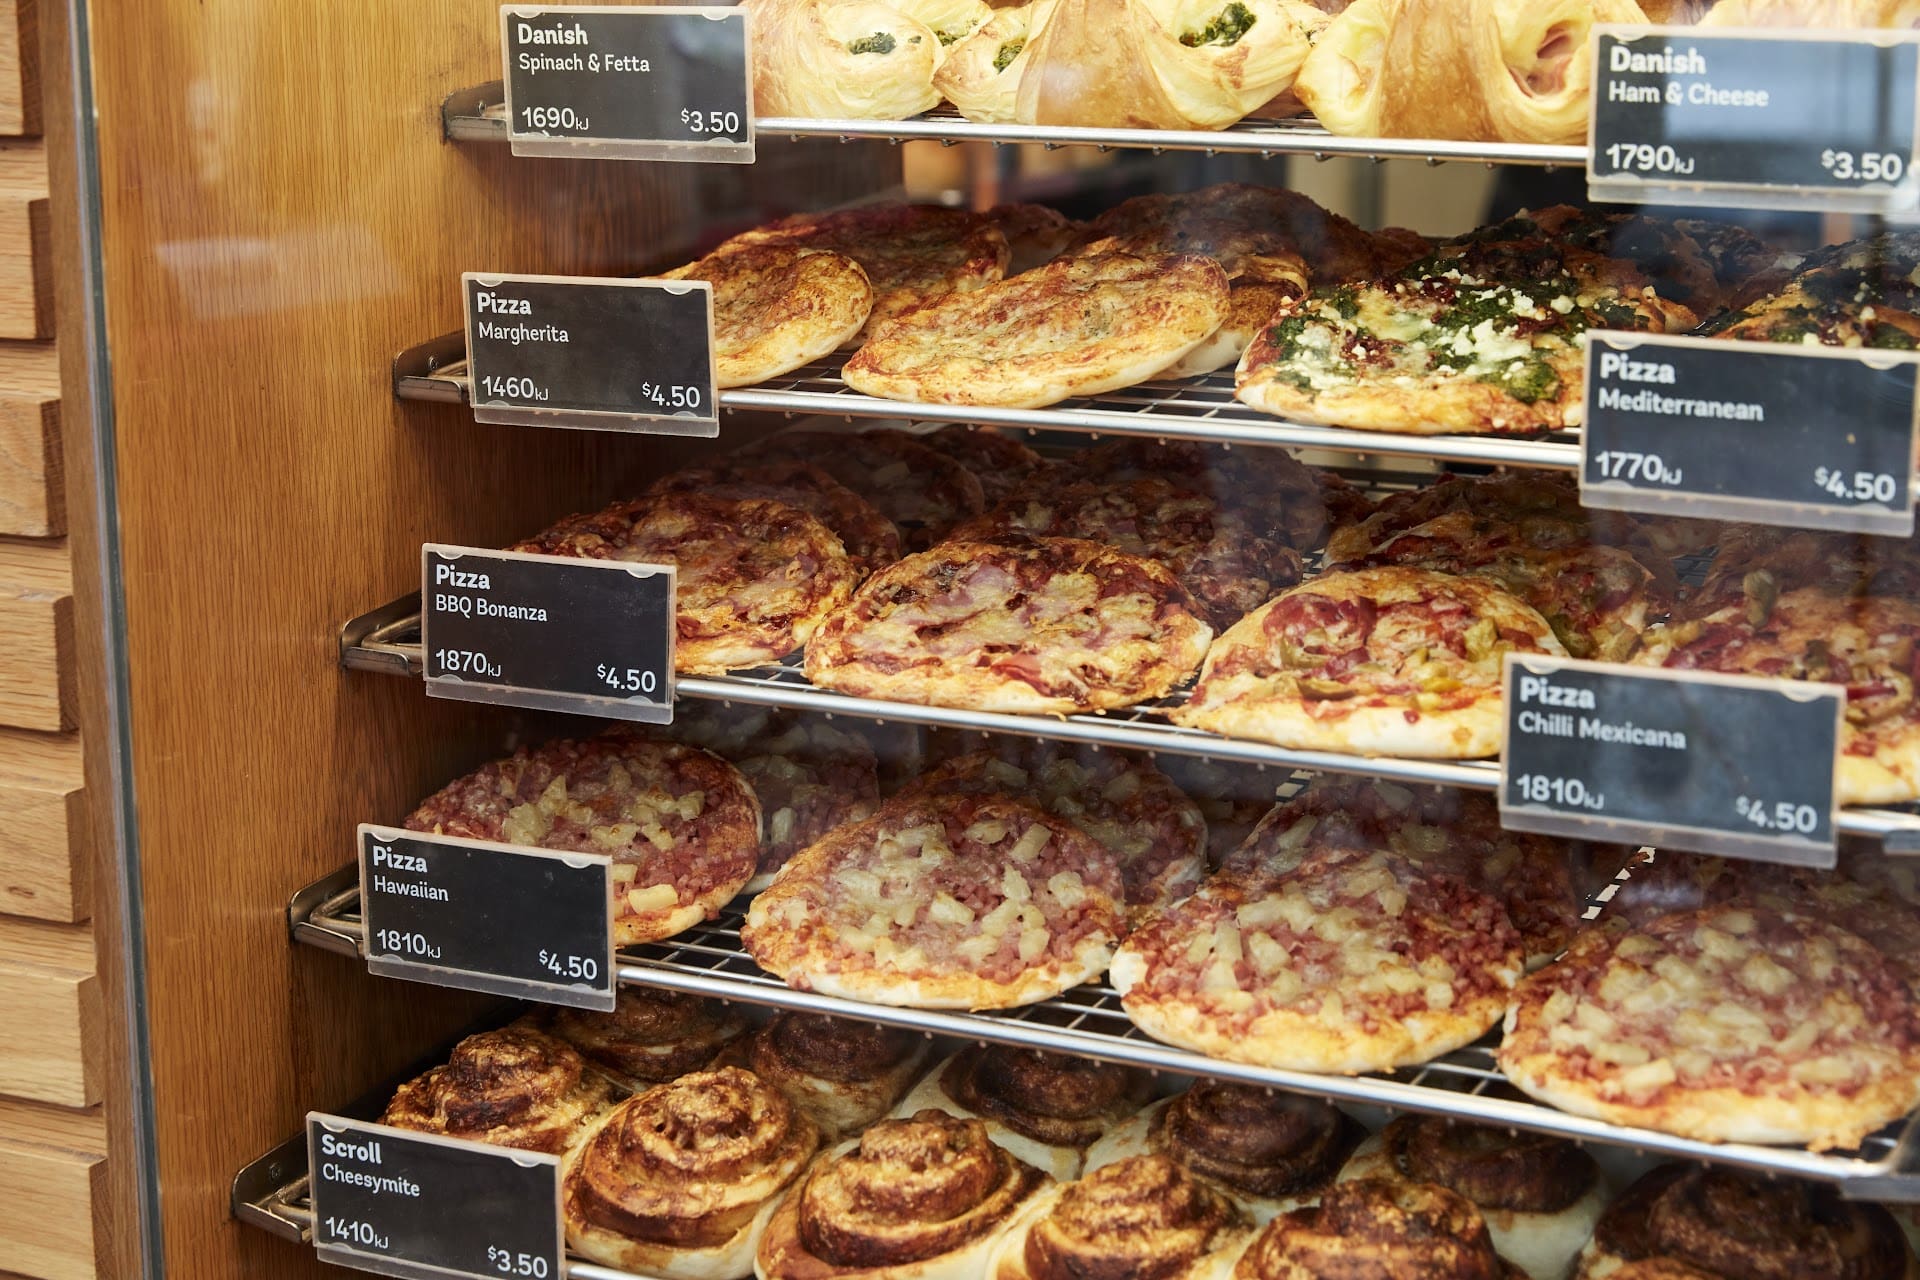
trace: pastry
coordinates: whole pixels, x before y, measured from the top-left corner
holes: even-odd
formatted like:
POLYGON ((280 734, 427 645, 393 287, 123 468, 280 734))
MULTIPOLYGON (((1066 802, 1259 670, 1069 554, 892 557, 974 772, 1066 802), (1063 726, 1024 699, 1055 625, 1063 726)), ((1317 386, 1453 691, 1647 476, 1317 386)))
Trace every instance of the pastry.
POLYGON ((1504 728, 1502 662, 1507 653, 1564 656, 1565 650, 1544 617, 1518 599, 1486 581, 1417 569, 1383 568, 1329 573, 1307 580, 1246 617, 1213 643, 1190 699, 1170 716, 1178 724, 1291 748, 1407 757, 1472 759, 1497 753, 1504 728))
POLYGON ((1241 1256, 1232 1273, 1233 1280, 1317 1280, 1336 1276, 1346 1280, 1522 1280, 1524 1274, 1498 1257, 1482 1217, 1466 1199, 1439 1185, 1363 1179, 1345 1182, 1329 1190, 1317 1205, 1288 1212, 1270 1223, 1241 1256))
POLYGON ((804 673, 816 685, 863 697, 992 712, 1060 714, 1126 706, 1164 696, 1200 663, 1212 634, 1195 600, 1163 565, 1082 540, 1036 537, 1017 545, 951 541, 901 561, 869 579, 849 604, 816 632, 805 654, 804 673))
POLYGON ((1202 343, 1226 319, 1227 284, 1217 262, 1194 255, 1136 255, 1114 252, 1071 256, 969 293, 957 294, 870 325, 867 341, 847 362, 843 373, 848 386, 872 396, 917 403, 1034 408, 1126 387, 1153 378, 1202 343))
POLYGON ((752 877, 757 859, 762 809, 743 775, 717 756, 695 747, 653 740, 639 733, 617 729, 588 740, 556 739, 481 767, 426 799, 403 823, 408 830, 572 852, 610 854, 615 897, 613 936, 616 946, 660 940, 713 917, 752 877))
POLYGON ((1920 5, 1910 0, 1719 0, 1696 24, 1703 27, 1780 27, 1920 29, 1920 5))
POLYGON ((1051 1179, 991 1142, 982 1123, 925 1111, 916 1117, 878 1122, 857 1140, 842 1143, 819 1161, 777 1210, 756 1254, 755 1273, 760 1280, 970 1280, 982 1274, 996 1244, 1029 1201, 1052 1184, 1051 1179))
POLYGON ((860 264, 843 254, 792 246, 770 245, 717 254, 662 274, 664 279, 708 281, 712 286, 714 385, 721 389, 750 386, 827 356, 851 340, 864 326, 873 305, 873 290, 860 264))
POLYGON ((1087 1280, 1091 1277, 1138 1277, 1142 1280, 1226 1280, 1232 1260, 1251 1233, 1251 1225, 1235 1205, 1167 1156, 1139 1155, 1109 1164, 1070 1185, 1051 1188, 1037 1196, 1004 1237, 985 1273, 986 1280, 1087 1280))
POLYGON ((1604 1213, 1580 1258, 1575 1280, 1678 1280, 1692 1272, 1672 1274, 1651 1268, 1656 1264, 1697 1268, 1712 1280, 1797 1280, 1828 1275, 1839 1280, 1911 1280, 1920 1270, 1892 1216, 1880 1206, 1844 1201, 1832 1187, 1796 1180, 1766 1180, 1727 1168, 1670 1164, 1652 1170, 1627 1189, 1604 1213))
POLYGON ((570 1250, 594 1262, 667 1280, 741 1280, 750 1274, 755 1251, 783 1193, 805 1170, 821 1144, 821 1134, 780 1092, 742 1070, 727 1068, 690 1074, 648 1090, 616 1106, 564 1162, 560 1201, 570 1250))
POLYGON ((592 1124, 613 1104, 614 1089, 608 1078, 589 1068, 580 1053, 567 1043, 528 1027, 510 1027, 466 1037, 453 1049, 448 1062, 400 1086, 379 1120, 394 1127, 502 1146, 558 1154, 581 1142, 592 1124))
POLYGON ((931 83, 943 49, 935 32, 897 5, 869 0, 745 0, 751 37, 753 110, 758 117, 901 120, 934 107, 941 97, 931 83))
POLYGON ((749 1031, 747 1022, 734 1005, 670 989, 623 986, 617 991, 615 1008, 609 1013, 559 1007, 545 1014, 543 1029, 573 1045, 592 1066, 628 1092, 637 1092, 706 1067, 728 1045, 749 1031))
POLYGON ((1007 1008, 1047 999, 1102 973, 1124 924, 1119 870, 1110 852, 1077 828, 1029 804, 993 797, 945 796, 889 805, 873 818, 836 831, 795 858, 770 888, 752 901, 740 936, 753 960, 794 987, 883 1004, 930 1008, 1007 1008))
POLYGON ((1510 1081, 1530 1096, 1575 1114, 1707 1141, 1800 1144, 1819 1150, 1852 1147, 1920 1102, 1920 1020, 1907 985, 1893 966, 1852 933, 1812 918, 1756 908, 1725 906, 1663 916, 1638 928, 1589 930, 1558 961, 1526 979, 1514 994, 1497 1060, 1510 1081))
POLYGON ((714 674, 776 662, 807 640, 824 614, 846 601, 858 576, 840 539, 820 519, 784 502, 761 499, 736 500, 682 493, 619 502, 591 515, 575 515, 508 549, 535 554, 675 565, 675 670, 691 674, 714 674))
POLYGON ((921 1035, 862 1021, 800 1012, 783 1012, 722 1055, 719 1063, 743 1067, 779 1090, 833 1142, 854 1133, 886 1115, 912 1084, 927 1056, 928 1040, 921 1035))
POLYGON ((1017 97, 1021 80, 1031 60, 1027 45, 1045 25, 1056 0, 1028 0, 1024 3, 995 8, 986 22, 953 48, 934 77, 934 86, 966 119, 979 123, 1012 123, 1018 118, 1017 97))
POLYGON ((1441 1116, 1402 1116, 1361 1145, 1340 1175, 1341 1181, 1362 1178, 1440 1185, 1472 1202, 1484 1218, 1497 1253, 1535 1280, 1565 1280, 1574 1260, 1588 1240, 1607 1202, 1606 1187, 1598 1165, 1582 1148, 1566 1140, 1453 1121, 1441 1116))
POLYGON ((1086 1150, 1115 1124, 1137 1112, 1149 1097, 1147 1077, 1134 1069, 1073 1056, 995 1046, 977 1046, 965 1049, 940 1063, 896 1106, 895 1115, 905 1117, 930 1109, 984 1122, 991 1139, 1023 1161, 1064 1182, 1079 1176, 1086 1150))
POLYGON ((1358 1123, 1324 1101, 1252 1087, 1201 1080, 1182 1093, 1159 1102, 1120 1125, 1090 1149, 1085 1163, 1088 1174, 1119 1161, 1150 1154, 1167 1157, 1238 1206, 1256 1226, 1319 1199, 1366 1134, 1358 1123))

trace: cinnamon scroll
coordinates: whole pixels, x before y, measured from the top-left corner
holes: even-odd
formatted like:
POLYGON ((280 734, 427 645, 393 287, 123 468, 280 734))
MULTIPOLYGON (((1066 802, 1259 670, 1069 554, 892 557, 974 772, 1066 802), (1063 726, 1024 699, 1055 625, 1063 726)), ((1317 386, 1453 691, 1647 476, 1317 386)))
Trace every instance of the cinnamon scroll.
POLYGON ((593 1261, 670 1280, 736 1280, 751 1273, 754 1251, 782 1193, 802 1174, 820 1146, 820 1131, 779 1092, 743 1070, 726 1068, 711 1072, 697 1072, 639 1094, 616 1107, 566 1161, 562 1183, 562 1206, 570 1248, 593 1261))
POLYGON ((1363 1143, 1339 1175, 1341 1181, 1363 1178, 1435 1184, 1459 1194, 1475 1205, 1485 1220, 1496 1251, 1535 1280, 1563 1280, 1606 1206, 1605 1185, 1597 1164, 1582 1148, 1565 1140, 1451 1121, 1440 1116, 1403 1116, 1363 1143))
POLYGON ((1256 1238, 1234 1267, 1232 1280, 1315 1280, 1325 1277, 1360 1280, 1520 1280, 1522 1273, 1498 1256, 1479 1212, 1463 1197, 1436 1185, 1363 1179, 1342 1183, 1327 1192, 1319 1204, 1280 1215, 1256 1238))
POLYGON ((1064 1055, 999 1047, 973 1046, 946 1060, 916 1086, 894 1113, 905 1117, 931 1107, 959 1117, 983 1119, 991 1139, 1028 1163, 1063 1181, 1079 1176, 1086 1150, 1119 1122, 1137 1113, 1150 1096, 1146 1075, 1131 1068, 1064 1055))
POLYGON ((748 1031, 748 1024, 735 1006, 686 993, 662 989, 621 987, 612 1012, 596 1012, 567 1008, 556 1009, 545 1016, 543 1029, 575 1046, 590 1064, 628 1092, 636 1092, 708 1066, 722 1049, 748 1031))
POLYGON ((1052 1182, 1046 1175, 992 1143, 982 1122, 929 1110, 907 1119, 884 1120, 820 1159, 797 1188, 782 1201, 764 1235, 755 1262, 759 1280, 828 1280, 857 1276, 861 1280, 978 1280, 991 1254, 1019 1212, 1052 1182))
POLYGON ((540 1152, 563 1153, 582 1138, 588 1126, 612 1105, 615 1089, 607 1079, 590 1069, 574 1046, 531 1028, 514 1026, 472 1035, 455 1046, 448 1062, 399 1087, 379 1121, 401 1128, 540 1152))
POLYGON ((1831 1186, 1801 1181, 1768 1181, 1720 1167, 1665 1165, 1644 1175, 1605 1211, 1579 1261, 1576 1280, 1621 1276, 1623 1264, 1659 1262, 1747 1280, 1802 1280, 1816 1275, 1841 1280, 1904 1280, 1920 1274, 1920 1267, 1893 1216, 1881 1206, 1844 1201, 1831 1186))
POLYGON ((1177 1096, 1154 1105, 1117 1128, 1088 1151, 1086 1167, 1090 1171, 1132 1155, 1163 1153, 1240 1205, 1260 1225, 1279 1214, 1314 1202, 1333 1180, 1366 1134, 1359 1124, 1325 1102, 1248 1087, 1203 1081, 1177 1096))
POLYGON ((745 1067, 786 1095, 789 1101, 818 1125, 829 1142, 856 1132, 889 1113, 909 1086, 927 1056, 928 1041, 923 1036, 870 1023, 815 1014, 791 1012, 781 1014, 724 1053, 718 1063, 745 1067))
POLYGON ((1239 1208, 1170 1157, 1141 1154, 1105 1166, 1074 1183, 1044 1191, 1018 1219, 1000 1245, 987 1272, 987 1280, 1085 1280, 1089 1278, 1126 1277, 1130 1280, 1225 1280, 1234 1258, 1253 1233, 1251 1221, 1239 1208))

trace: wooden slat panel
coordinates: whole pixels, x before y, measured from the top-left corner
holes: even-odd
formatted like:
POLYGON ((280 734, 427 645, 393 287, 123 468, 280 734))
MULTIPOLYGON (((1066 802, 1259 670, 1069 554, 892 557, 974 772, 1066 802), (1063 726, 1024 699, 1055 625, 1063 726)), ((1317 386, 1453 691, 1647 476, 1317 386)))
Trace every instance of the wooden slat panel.
POLYGON ((0 540, 0 649, 8 658, 0 667, 0 724, 19 728, 55 731, 71 726, 66 708, 71 705, 72 587, 67 552, 64 544, 0 540))
POLYGON ((71 1106, 89 1106, 99 1101, 99 1067, 97 1048, 101 1017, 90 930, 84 926, 61 926, 0 917, 0 1027, 7 1028, 5 1052, 0 1052, 0 1096, 71 1106))
POLYGON ((38 135, 41 130, 40 50, 37 17, 37 0, 0 0, 0 135, 38 135))
POLYGON ((0 834, 0 913, 70 923, 87 917, 91 908, 91 880, 81 744, 77 735, 50 735, 0 729, 0 811, 8 818, 0 834))
POLYGON ((52 335, 54 321, 49 250, 48 202, 44 196, 30 198, 12 195, 0 197, 0 339, 41 339, 52 335))
POLYGON ((59 428, 59 369, 57 351, 51 343, 0 343, 0 534, 36 537, 61 536, 65 531, 64 479, 59 428))
POLYGON ((104 1182, 105 1121, 98 1110, 75 1111, 0 1102, 0 1262, 6 1269, 3 1275, 32 1277, 36 1280, 91 1280, 100 1273, 96 1263, 95 1215, 104 1182))

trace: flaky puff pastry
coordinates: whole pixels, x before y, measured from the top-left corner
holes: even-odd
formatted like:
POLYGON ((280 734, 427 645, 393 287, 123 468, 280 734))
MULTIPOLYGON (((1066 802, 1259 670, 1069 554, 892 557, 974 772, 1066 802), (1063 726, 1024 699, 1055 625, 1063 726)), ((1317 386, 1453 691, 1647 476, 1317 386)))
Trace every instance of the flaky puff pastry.
POLYGON ((1253 1232, 1252 1224, 1236 1206, 1165 1155, 1139 1155, 1108 1165, 1077 1182, 1041 1193, 1014 1223, 989 1263, 986 1280, 1085 1280, 1089 1277, 1140 1277, 1155 1280, 1226 1280, 1236 1253, 1253 1232))
POLYGON ((752 38, 753 100, 755 115, 837 119, 904 119, 934 107, 941 98, 931 82, 943 49, 934 30, 903 10, 877 0, 744 0, 752 38))
POLYGON ((1826 28, 1920 28, 1920 3, 1915 0, 1720 0, 1697 24, 1704 27, 1803 27, 1826 28))
POLYGON ((1387 49, 1408 0, 1355 0, 1320 35, 1297 75, 1293 92, 1328 131, 1341 136, 1376 137, 1382 134, 1382 115, 1387 49))
POLYGON ((1023 123, 1088 127, 1218 129, 1238 121, 1291 88, 1315 33, 1328 22, 1322 10, 1298 0, 1059 0, 1043 28, 1029 38, 1016 100, 1016 118, 1023 123))
POLYGON ((912 1118, 883 1121, 822 1157, 776 1211, 755 1257, 755 1275, 763 1280, 979 1280, 991 1254, 1022 1208, 1053 1184, 1049 1177, 992 1143, 982 1123, 927 1110, 912 1118))
POLYGON ((379 1122, 400 1128, 521 1149, 559 1154, 576 1144, 612 1103, 615 1089, 607 1078, 589 1068, 579 1052, 566 1042, 522 1025, 472 1035, 456 1045, 448 1062, 399 1087, 379 1122))
POLYGON ((885 1115, 911 1085, 929 1052, 927 1038, 910 1032, 861 1021, 800 1012, 784 1012, 722 1054, 715 1064, 744 1066, 786 1095, 791 1103, 814 1120, 831 1142, 856 1132, 885 1115))
POLYGON ((782 1193, 804 1172, 820 1146, 820 1131, 778 1091, 744 1070, 730 1068, 691 1074, 631 1098, 612 1111, 564 1162, 561 1203, 569 1247, 593 1261, 670 1280, 738 1280, 748 1274, 756 1247, 782 1193))
POLYGON ((966 39, 951 49, 934 78, 934 86, 968 120, 983 123, 1009 123, 1017 120, 1017 94, 1021 80, 1031 60, 1030 48, 1053 11, 1055 0, 1032 0, 1028 3, 993 10, 992 16, 966 39))
POLYGON ((1525 1280, 1525 1274, 1497 1256, 1481 1215, 1467 1199, 1436 1185, 1363 1179, 1338 1184, 1315 1206, 1282 1215, 1267 1226, 1242 1255, 1232 1271, 1233 1280, 1403 1280, 1525 1280))

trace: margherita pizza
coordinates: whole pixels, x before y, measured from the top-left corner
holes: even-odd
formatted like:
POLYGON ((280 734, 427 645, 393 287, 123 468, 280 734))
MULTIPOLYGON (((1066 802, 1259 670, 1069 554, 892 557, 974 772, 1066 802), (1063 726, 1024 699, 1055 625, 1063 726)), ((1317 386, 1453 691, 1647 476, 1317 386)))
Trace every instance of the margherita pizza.
POLYGON ((1920 798, 1920 704, 1914 687, 1920 664, 1920 604, 1900 600, 1838 596, 1816 588, 1802 588, 1770 598, 1765 595, 1730 604, 1700 618, 1650 630, 1637 663, 1674 669, 1692 669, 1836 684, 1845 687, 1846 699, 1836 783, 1839 804, 1895 803, 1920 798))
POLYGON ((873 306, 873 291, 859 263, 839 253, 781 245, 770 245, 727 250, 663 274, 662 278, 701 280, 712 283, 714 382, 719 389, 750 386, 822 358, 848 343, 864 326, 873 306))
POLYGON ((1389 1070, 1426 1061, 1476 1040, 1497 1023, 1523 967, 1522 943, 1500 902, 1453 877, 1431 873, 1385 851, 1329 848, 1316 853, 1288 875, 1217 875, 1193 896, 1153 918, 1121 945, 1109 977, 1134 1023, 1159 1040, 1229 1060, 1292 1070, 1346 1074, 1389 1070))
POLYGON ((595 514, 572 516, 510 550, 539 554, 676 565, 675 669, 682 673, 711 674, 776 662, 804 643, 825 616, 849 600, 857 575, 840 539, 820 520, 797 507, 769 499, 731 499, 690 494, 666 494, 615 504, 595 514))
POLYGON ((825 523, 840 539, 860 579, 898 559, 903 548, 899 529, 861 496, 833 479, 824 469, 799 460, 771 459, 759 462, 741 461, 673 472, 653 484, 648 493, 695 493, 723 499, 771 499, 805 510, 825 523))
POLYGON ((1017 762, 998 752, 980 751, 945 761, 904 788, 889 804, 929 795, 997 795, 1030 800, 1100 841, 1118 861, 1125 885, 1124 902, 1131 917, 1179 900, 1196 890, 1205 871, 1206 823, 1197 805, 1150 762, 1113 751, 1070 754, 1036 750, 1017 762))
POLYGON ((1121 872, 1110 851, 1075 826, 1025 802, 983 796, 932 796, 888 806, 873 818, 837 830, 793 859, 772 886, 753 900, 740 936, 756 962, 798 989, 897 1006, 972 1009, 1012 1007, 1048 999, 1100 974, 1124 925, 1121 872))
POLYGON ((713 916, 754 876, 762 810, 751 788, 737 769, 709 751, 617 730, 588 740, 554 740, 481 767, 426 799, 404 822, 409 830, 558 850, 612 855, 616 897, 614 940, 622 945, 663 939, 713 916))
POLYGON ((1158 375, 1206 340, 1226 318, 1228 287, 1223 271, 1214 260, 1194 255, 1135 255, 1114 252, 1066 258, 972 293, 954 296, 873 326, 868 341, 845 363, 846 384, 869 395, 910 402, 1031 408, 1130 386, 1158 375))
POLYGON ((1502 661, 1506 653, 1562 655, 1566 652, 1540 613, 1489 582, 1416 569, 1383 568, 1325 574, 1290 590, 1238 623, 1213 644, 1188 704, 1170 714, 1178 724, 1292 748, 1431 758, 1476 758, 1497 753, 1503 732, 1502 661))
POLYGON ((827 250, 851 258, 864 270, 873 290, 871 313, 862 334, 871 334, 883 321, 956 293, 979 289, 1003 278, 1010 260, 1007 239, 988 217, 970 211, 927 205, 896 204, 867 206, 827 213, 795 215, 724 241, 709 259, 747 248, 773 245, 827 250))
POLYGON ((1041 537, 1017 546, 951 541, 901 561, 873 577, 814 634, 805 654, 805 673, 817 685, 864 697, 998 712, 1067 713, 1128 706, 1164 696, 1200 663, 1212 634, 1193 598, 1163 565, 1086 541, 1041 537))
POLYGON ((804 422, 800 428, 769 437, 744 450, 742 457, 750 461, 783 460, 813 464, 865 500, 897 526, 908 549, 921 550, 944 538, 953 525, 987 509, 982 484, 965 464, 902 431, 884 428, 863 430, 809 429, 804 422))
POLYGON ((1221 507, 1212 497, 1167 479, 1153 478, 1116 483, 1093 481, 1059 484, 1043 481, 1025 486, 989 513, 961 525, 951 536, 962 541, 998 541, 1008 538, 1048 536, 1086 539, 1162 563, 1193 593, 1216 630, 1227 627, 1301 577, 1304 564, 1298 552, 1258 535, 1235 510, 1221 507))
POLYGON ((1632 931, 1590 930, 1558 961, 1525 980, 1516 993, 1497 1060, 1511 1082, 1524 1092, 1568 1112, 1702 1140, 1850 1147, 1920 1103, 1920 1018, 1905 982, 1868 944, 1841 928, 1810 918, 1735 905, 1664 916, 1632 931))

